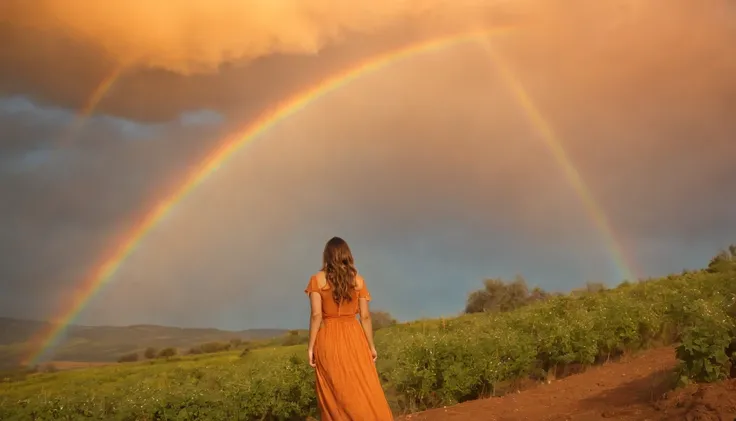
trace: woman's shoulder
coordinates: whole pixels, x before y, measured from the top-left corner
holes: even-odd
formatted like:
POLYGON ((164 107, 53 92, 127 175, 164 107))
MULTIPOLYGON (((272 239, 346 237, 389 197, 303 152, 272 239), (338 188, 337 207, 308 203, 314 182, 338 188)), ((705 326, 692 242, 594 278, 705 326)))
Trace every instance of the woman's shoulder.
POLYGON ((316 282, 319 289, 325 289, 328 285, 325 273, 324 271, 319 271, 313 275, 312 276, 312 277, 316 282))
POLYGON ((356 273, 354 286, 356 290, 360 290, 364 287, 365 283, 365 281, 363 277, 359 274, 357 274, 356 273))

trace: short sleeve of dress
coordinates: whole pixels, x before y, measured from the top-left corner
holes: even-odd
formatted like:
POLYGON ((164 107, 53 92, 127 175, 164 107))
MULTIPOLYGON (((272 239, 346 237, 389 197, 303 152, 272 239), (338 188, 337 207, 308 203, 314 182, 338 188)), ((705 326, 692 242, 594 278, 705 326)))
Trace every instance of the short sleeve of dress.
POLYGON ((312 292, 320 292, 320 290, 316 276, 312 276, 310 279, 308 284, 304 292, 309 296, 312 292))
POLYGON ((370 301, 371 297, 370 292, 366 285, 365 280, 361 277, 356 284, 356 290, 358 293, 358 298, 362 298, 367 300, 370 301))

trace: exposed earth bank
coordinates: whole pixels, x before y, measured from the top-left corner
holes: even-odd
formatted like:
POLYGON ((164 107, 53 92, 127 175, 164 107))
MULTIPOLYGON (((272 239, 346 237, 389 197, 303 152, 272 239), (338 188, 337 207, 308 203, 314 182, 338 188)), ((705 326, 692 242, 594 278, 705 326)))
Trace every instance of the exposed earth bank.
POLYGON ((446 420, 485 421, 510 421, 523 420, 546 421, 646 420, 657 421, 683 420, 694 421, 736 421, 736 379, 708 385, 695 385, 673 390, 673 372, 676 362, 673 348, 667 347, 647 351, 634 357, 592 368, 582 373, 501 397, 477 400, 450 407, 431 410, 398 418, 403 421, 442 421, 446 420))

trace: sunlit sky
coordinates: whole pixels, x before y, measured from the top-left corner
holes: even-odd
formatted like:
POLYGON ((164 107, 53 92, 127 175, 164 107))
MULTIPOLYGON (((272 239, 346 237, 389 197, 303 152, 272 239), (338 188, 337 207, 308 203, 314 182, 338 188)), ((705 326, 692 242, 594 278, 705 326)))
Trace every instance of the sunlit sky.
POLYGON ((616 285, 630 271, 643 278, 704 266, 717 250, 736 240, 736 141, 736 13, 732 2, 675 0, 575 2, 528 0, 514 2, 446 1, 356 1, 337 7, 330 1, 272 3, 265 1, 158 2, 156 6, 113 0, 92 8, 82 0, 11 1, 0 8, 0 211, 0 316, 49 320, 67 309, 82 283, 160 200, 182 183, 207 154, 285 98, 373 56, 463 29, 510 28, 481 42, 463 43, 409 57, 363 76, 316 100, 247 144, 181 202, 141 242, 104 289, 89 302, 78 323, 123 325, 142 323, 234 329, 306 327, 308 302, 302 293, 310 275, 319 268, 323 243, 335 234, 347 239, 372 293, 374 308, 387 310, 401 320, 457 314, 484 278, 523 275, 529 283, 551 290, 568 290, 591 280, 616 285), (549 148, 549 138, 498 69, 502 59, 570 161, 567 169, 549 148), (571 168, 578 172, 599 214, 595 213, 568 176, 571 168), (611 234, 601 230, 599 216, 609 219, 611 234))

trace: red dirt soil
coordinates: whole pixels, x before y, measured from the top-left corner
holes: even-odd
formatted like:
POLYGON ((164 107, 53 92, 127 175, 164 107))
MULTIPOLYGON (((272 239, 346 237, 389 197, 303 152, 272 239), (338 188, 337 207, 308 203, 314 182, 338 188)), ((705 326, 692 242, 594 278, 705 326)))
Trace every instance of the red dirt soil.
POLYGON ((519 420, 550 421, 595 421, 602 420, 631 421, 635 420, 664 421, 676 420, 699 421, 736 421, 736 379, 709 385, 692 385, 685 388, 673 390, 674 380, 673 372, 676 362, 673 349, 668 347, 651 350, 627 359, 592 368, 582 373, 501 397, 466 402, 455 406, 408 415, 399 419, 405 421, 443 421, 447 420, 480 421, 515 421, 519 420))

